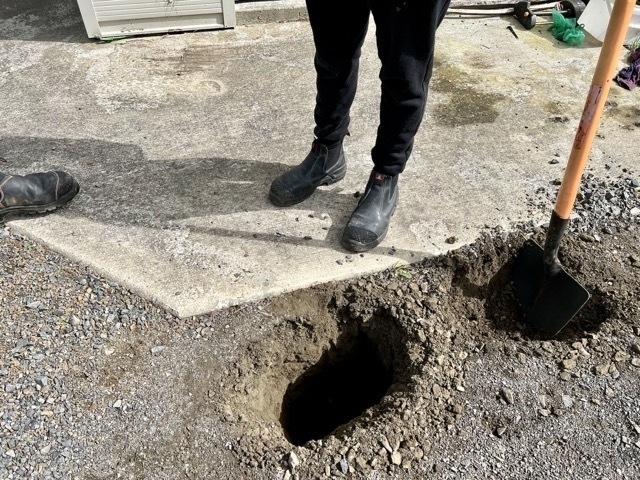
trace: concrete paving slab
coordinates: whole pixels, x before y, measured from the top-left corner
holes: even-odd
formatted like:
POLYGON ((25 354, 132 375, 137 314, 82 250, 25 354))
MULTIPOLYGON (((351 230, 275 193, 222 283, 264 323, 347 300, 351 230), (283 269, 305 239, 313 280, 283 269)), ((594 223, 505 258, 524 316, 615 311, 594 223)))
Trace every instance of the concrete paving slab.
POLYGON ((252 1, 250 0, 236 4, 236 20, 238 26, 244 26, 254 24, 258 24, 308 20, 308 16, 305 0, 282 0, 260 1, 252 1))
MULTIPOLYGON (((88 42, 74 0, 55 0, 42 7, 34 1, 8 3, 0 11, 0 158, 0 172, 18 173, 62 167, 78 177, 83 191, 67 208, 48 216, 11 222, 12 227, 93 268, 184 317, 323 282, 353 277, 441 253, 474 240, 482 229, 526 220, 545 221, 552 205, 532 208, 527 200, 562 175, 599 51, 596 41, 574 49, 555 41, 543 27, 526 32, 509 19, 446 20, 439 32, 435 71, 428 109, 409 165, 401 180, 401 200, 388 237, 380 247, 361 256, 349 254, 338 243, 343 227, 356 203, 354 193, 363 189, 371 167, 369 152, 374 142, 378 115, 379 83, 373 24, 363 51, 359 91, 352 112, 351 136, 345 143, 349 172, 343 182, 319 190, 311 199, 294 208, 281 209, 271 206, 266 195, 272 179, 305 156, 312 141, 314 93, 313 48, 309 26, 306 22, 255 24, 231 30, 136 38, 112 43, 88 42), (518 40, 505 28, 514 24, 518 40)), ((623 168, 638 170, 638 94, 614 87, 589 168, 603 176, 623 168)))

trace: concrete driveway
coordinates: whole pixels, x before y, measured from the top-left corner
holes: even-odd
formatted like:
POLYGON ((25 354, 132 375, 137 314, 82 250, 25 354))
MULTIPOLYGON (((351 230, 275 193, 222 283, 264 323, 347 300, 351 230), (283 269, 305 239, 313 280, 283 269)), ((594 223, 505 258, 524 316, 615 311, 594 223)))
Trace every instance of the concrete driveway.
MULTIPOLYGON (((82 193, 66 208, 52 215, 10 222, 12 227, 147 297, 180 316, 190 316, 327 281, 349 278, 439 254, 474 240, 482 229, 527 221, 544 222, 552 209, 544 193, 555 189, 553 181, 562 176, 599 51, 598 43, 589 39, 582 47, 569 47, 553 39, 544 25, 527 32, 510 18, 464 20, 448 18, 439 31, 435 70, 428 108, 410 163, 400 182, 401 200, 386 241, 365 255, 351 255, 340 246, 341 231, 357 201, 353 194, 363 190, 372 164, 369 155, 377 128, 379 87, 373 24, 363 52, 359 92, 352 110, 351 136, 345 142, 349 170, 344 182, 319 190, 311 199, 293 208, 276 208, 267 201, 270 180, 305 157, 312 141, 314 93, 313 44, 307 22, 251 24, 231 30, 144 37, 103 44, 87 39, 75 0, 53 0, 42 7, 35 1, 10 2, 0 9, 0 171, 16 174, 57 167, 74 173, 82 185, 82 193), (513 24, 519 39, 506 28, 513 24)), ((638 94, 613 87, 590 168, 602 175, 620 168, 638 169, 638 94)))

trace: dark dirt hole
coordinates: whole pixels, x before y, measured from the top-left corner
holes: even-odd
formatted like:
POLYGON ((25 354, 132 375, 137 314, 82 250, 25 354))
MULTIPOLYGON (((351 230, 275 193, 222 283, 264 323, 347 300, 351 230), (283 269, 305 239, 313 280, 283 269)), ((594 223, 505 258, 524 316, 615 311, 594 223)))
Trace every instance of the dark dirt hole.
POLYGON ((385 365, 376 345, 366 333, 360 331, 356 333, 344 333, 339 336, 335 345, 324 353, 318 362, 301 375, 285 392, 280 419, 286 437, 292 444, 303 445, 308 441, 324 438, 340 426, 359 416, 368 408, 380 402, 392 384, 394 374, 385 365))

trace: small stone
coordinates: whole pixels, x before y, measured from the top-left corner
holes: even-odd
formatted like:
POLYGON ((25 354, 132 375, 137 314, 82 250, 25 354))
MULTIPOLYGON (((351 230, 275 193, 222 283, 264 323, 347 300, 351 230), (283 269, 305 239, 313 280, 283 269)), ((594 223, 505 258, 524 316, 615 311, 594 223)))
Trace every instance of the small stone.
POLYGON ((104 354, 108 356, 112 355, 115 351, 116 350, 112 347, 105 347, 104 350, 104 354))
POLYGON ((441 388, 438 384, 434 384, 432 387, 432 392, 435 398, 439 398, 440 397, 442 393, 442 389, 441 388))
POLYGON ((385 450, 390 453, 393 453, 393 449, 389 443, 388 439, 387 438, 383 436, 380 441, 385 450))
POLYGON ((549 161, 550 164, 554 165, 559 163, 559 160, 556 158, 554 158, 549 161))
POLYGON ((456 404, 452 407, 452 411, 453 413, 458 415, 463 413, 463 409, 462 405, 458 404, 456 404))
POLYGON ((566 359, 561 361, 561 367, 566 370, 572 370, 576 368, 576 361, 573 359, 566 359))
POLYGON ((602 364, 598 365, 594 368, 595 374, 601 376, 606 374, 609 370, 610 364, 608 363, 604 363, 606 364, 602 364))
POLYGON ((505 387, 503 387, 500 392, 502 397, 505 401, 506 403, 510 405, 514 403, 514 396, 513 392, 509 389, 505 387))
POLYGON ((49 453, 51 449, 51 444, 48 444, 40 450, 40 453, 43 455, 45 455, 49 453))
POLYGON ((563 395, 562 398, 565 408, 570 408, 572 407, 574 402, 573 401, 572 397, 567 395, 563 395))
POLYGON ((517 356, 518 357, 518 361, 522 364, 526 364, 527 360, 527 356, 524 353, 520 352, 519 352, 517 356))
POLYGON ((347 460, 344 458, 342 458, 339 462, 339 466, 342 473, 346 475, 349 471, 349 466, 347 460))
POLYGON ((400 465, 402 462, 402 455, 398 452, 396 451, 391 454, 391 462, 395 465, 400 465))
POLYGON ((506 427, 502 426, 498 427, 497 427, 495 431, 495 435, 499 437, 502 437, 506 431, 506 427))
POLYGON ((291 476, 291 472, 288 470, 286 470, 282 478, 282 480, 290 480, 292 475, 291 476))
POLYGON ((547 341, 546 341, 542 343, 542 349, 550 353, 555 353, 555 349, 552 343, 547 341))
POLYGON ((626 354, 628 353, 621 351, 617 351, 613 359, 617 362, 624 362, 629 359, 629 354, 626 354))
POLYGON ((569 372, 565 371, 561 372, 560 371, 559 378, 563 381, 568 381, 571 379, 571 375, 569 372))
POLYGON ((591 242, 595 242, 595 238, 591 235, 585 233, 581 233, 579 236, 580 239, 586 242, 593 243, 591 242))
POLYGON ((159 345, 151 348, 151 353, 155 355, 163 351, 166 347, 167 346, 159 345))
POLYGON ((448 244, 455 244, 457 240, 458 239, 454 236, 450 236, 444 241, 448 244))
POLYGON ((635 357, 631 360, 631 364, 635 367, 640 367, 640 358, 636 357, 635 357))
POLYGON ((298 457, 295 452, 291 451, 289 455, 288 462, 291 469, 294 469, 300 465, 300 461, 298 457))
POLYGON ((119 399, 115 401, 113 405, 113 408, 120 409, 122 406, 122 401, 119 399))
POLYGON ((358 467, 361 471, 365 471, 367 467, 367 465, 366 460, 362 457, 359 456, 355 458, 355 462, 358 467))
POLYGON ((634 207, 630 210, 630 214, 633 216, 635 216, 640 215, 640 208, 636 207, 634 207))
POLYGON ((36 377, 35 382, 36 380, 36 384, 42 387, 46 387, 44 386, 48 385, 48 378, 45 376, 38 376, 40 377, 36 377))
POLYGON ((540 409, 539 411, 540 415, 544 417, 548 417, 550 414, 551 413, 550 410, 546 409, 540 409))
POLYGON ((10 449, 5 452, 5 455, 11 458, 15 458, 16 456, 15 451, 12 449, 10 449))

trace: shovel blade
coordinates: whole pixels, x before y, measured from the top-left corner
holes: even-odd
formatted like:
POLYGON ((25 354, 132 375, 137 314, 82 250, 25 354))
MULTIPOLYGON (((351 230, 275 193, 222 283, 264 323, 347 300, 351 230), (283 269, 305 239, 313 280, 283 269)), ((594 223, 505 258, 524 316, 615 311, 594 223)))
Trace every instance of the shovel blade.
POLYGON ((546 275, 544 267, 544 253, 543 248, 529 239, 524 245, 515 260, 511 274, 511 280, 516 292, 516 296, 526 321, 535 328, 543 331, 553 336, 561 331, 590 298, 589 292, 568 273, 562 268, 559 272, 552 275, 546 275))

